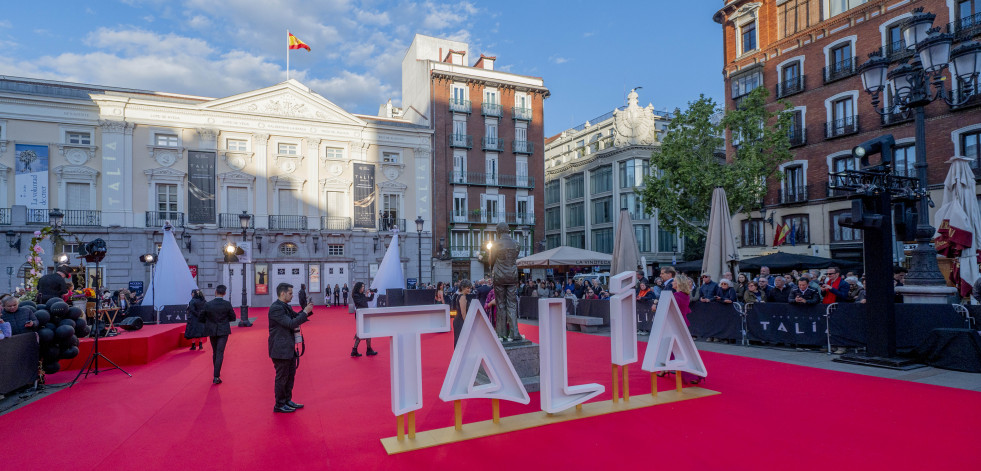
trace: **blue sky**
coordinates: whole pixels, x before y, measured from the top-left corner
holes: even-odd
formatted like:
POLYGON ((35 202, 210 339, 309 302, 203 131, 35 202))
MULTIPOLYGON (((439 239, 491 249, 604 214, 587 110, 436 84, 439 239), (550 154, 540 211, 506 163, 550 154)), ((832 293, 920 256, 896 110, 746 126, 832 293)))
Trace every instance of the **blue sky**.
POLYGON ((462 1, 234 0, 107 0, 95 2, 54 0, 41 3, 8 1, 0 21, 0 74, 45 78, 218 97, 272 85, 285 79, 285 32, 287 28, 312 48, 312 52, 293 51, 290 75, 351 112, 373 114, 387 98, 400 102, 400 62, 415 32, 466 41, 471 45, 471 62, 481 53, 498 56, 496 68, 543 78, 552 95, 545 103, 546 135, 552 135, 624 104, 626 91, 640 85, 640 104, 653 103, 658 110, 683 107, 702 93, 719 100, 723 97, 721 28, 710 17, 724 2, 712 0, 611 2, 462 1))

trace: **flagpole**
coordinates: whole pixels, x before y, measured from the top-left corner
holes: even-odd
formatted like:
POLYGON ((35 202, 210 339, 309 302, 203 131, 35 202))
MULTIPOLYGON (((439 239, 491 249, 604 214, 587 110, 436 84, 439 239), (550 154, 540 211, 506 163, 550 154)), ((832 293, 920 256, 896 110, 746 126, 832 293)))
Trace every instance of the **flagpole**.
POLYGON ((289 58, 290 52, 289 45, 289 30, 287 30, 287 35, 288 33, 287 40, 287 53, 286 74, 286 79, 288 82, 289 78, 289 58))

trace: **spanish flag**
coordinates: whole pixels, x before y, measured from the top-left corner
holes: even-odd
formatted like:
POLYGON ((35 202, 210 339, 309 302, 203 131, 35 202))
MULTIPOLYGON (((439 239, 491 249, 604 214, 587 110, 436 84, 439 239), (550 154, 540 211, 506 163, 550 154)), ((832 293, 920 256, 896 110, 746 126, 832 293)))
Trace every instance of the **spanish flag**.
POLYGON ((778 246, 784 244, 791 230, 789 226, 785 223, 776 230, 773 246, 778 246))
POLYGON ((290 33, 288 31, 288 49, 305 49, 310 52, 310 47, 290 33))

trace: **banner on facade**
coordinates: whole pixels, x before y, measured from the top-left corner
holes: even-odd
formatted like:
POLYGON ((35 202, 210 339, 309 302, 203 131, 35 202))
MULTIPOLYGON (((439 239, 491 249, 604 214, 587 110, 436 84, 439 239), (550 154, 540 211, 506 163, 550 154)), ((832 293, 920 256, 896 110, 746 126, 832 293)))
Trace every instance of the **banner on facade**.
POLYGON ((15 181, 16 189, 15 204, 25 206, 29 209, 42 209, 47 210, 49 206, 48 195, 48 179, 49 155, 47 146, 15 144, 15 181))
POLYGON ((268 264, 264 263, 254 263, 255 275, 255 294, 260 295, 264 295, 268 294, 269 271, 268 264))
POLYGON ((319 292, 321 289, 321 273, 319 264, 310 264, 308 267, 309 278, 308 285, 308 292, 319 292))
POLYGON ((190 271, 192 278, 197 279, 198 271, 198 266, 196 265, 189 265, 188 267, 190 271))
POLYGON ((188 224, 214 224, 216 220, 216 201, 215 197, 216 189, 216 154, 212 152, 188 151, 188 224))
POLYGON ((354 210, 353 225, 357 228, 375 228, 375 210, 377 195, 375 189, 375 167, 372 165, 355 163, 353 166, 353 180, 354 210))

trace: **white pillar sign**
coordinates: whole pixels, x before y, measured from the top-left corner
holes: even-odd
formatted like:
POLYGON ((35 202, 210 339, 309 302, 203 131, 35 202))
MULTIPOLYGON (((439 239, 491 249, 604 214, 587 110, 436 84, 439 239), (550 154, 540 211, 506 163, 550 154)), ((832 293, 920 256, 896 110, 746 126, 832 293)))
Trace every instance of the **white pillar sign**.
POLYGON ((636 279, 636 274, 632 271, 627 271, 612 277, 609 285, 612 295, 610 299, 611 351, 611 364, 622 366, 637 362, 638 358, 636 310, 636 294, 633 289, 636 279))
POLYGON ((451 328, 448 305, 442 304, 366 309, 358 309, 356 315, 357 333, 360 338, 392 337, 391 352, 392 412, 397 416, 422 408, 423 400, 422 385, 420 336, 424 333, 448 332, 451 328))
POLYGON ((439 395, 441 400, 448 402, 456 400, 481 398, 506 400, 526 404, 530 403, 530 398, 488 319, 485 312, 478 302, 471 303, 439 395), (490 380, 489 384, 474 385, 481 365, 490 380))
POLYGON ((540 350, 540 394, 542 410, 548 413, 556 413, 582 403, 604 392, 605 388, 601 385, 593 383, 574 386, 568 386, 565 300, 561 298, 539 300, 540 350))
POLYGON ((707 376, 707 371, 684 320, 673 292, 662 292, 655 315, 650 336, 642 365, 642 369, 649 372, 672 371, 683 371, 703 377, 707 376))

